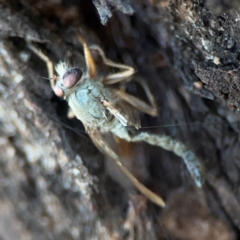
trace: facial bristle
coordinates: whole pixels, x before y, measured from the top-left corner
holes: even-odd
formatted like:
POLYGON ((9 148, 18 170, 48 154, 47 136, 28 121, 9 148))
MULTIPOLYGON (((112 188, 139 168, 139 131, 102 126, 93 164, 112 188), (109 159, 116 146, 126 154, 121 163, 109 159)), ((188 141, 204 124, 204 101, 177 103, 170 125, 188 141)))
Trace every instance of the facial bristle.
POLYGON ((62 62, 62 61, 58 63, 55 67, 56 72, 57 72, 60 77, 61 78, 62 78, 69 68, 68 64, 66 62, 62 62))

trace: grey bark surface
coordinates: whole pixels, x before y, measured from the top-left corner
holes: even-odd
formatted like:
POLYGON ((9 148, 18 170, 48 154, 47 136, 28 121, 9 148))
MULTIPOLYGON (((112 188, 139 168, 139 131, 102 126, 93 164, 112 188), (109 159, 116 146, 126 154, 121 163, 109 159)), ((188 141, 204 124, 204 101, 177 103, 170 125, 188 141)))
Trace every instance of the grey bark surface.
MULTIPOLYGON (((212 239, 225 240, 239 238, 240 214, 239 201, 240 197, 239 120, 240 96, 239 61, 240 57, 240 5, 238 1, 166 0, 133 1, 115 0, 71 1, 16 0, 8 1, 1 0, 0 5, 0 168, 0 239, 170 239, 191 240, 212 239), (106 167, 104 158, 92 144, 79 120, 67 118, 67 103, 53 95, 48 79, 42 78, 48 76, 45 64, 32 52, 27 48, 27 42, 31 41, 52 59, 54 63, 70 58, 75 66, 84 66, 84 60, 81 47, 76 38, 75 29, 79 30, 88 43, 100 45, 105 51, 108 58, 134 67, 137 71, 137 75, 145 79, 157 100, 160 114, 158 118, 153 118, 143 114, 141 117, 143 130, 167 134, 184 142, 199 155, 205 168, 205 183, 202 189, 196 188, 183 163, 178 157, 161 149, 142 144, 140 152, 145 162, 144 169, 137 170, 148 187, 159 194, 166 200, 167 208, 161 209, 148 202, 133 189, 122 187, 121 179, 117 182, 110 177, 111 167, 106 167)), ((138 96, 142 95, 141 89, 131 83, 128 89, 138 96)))

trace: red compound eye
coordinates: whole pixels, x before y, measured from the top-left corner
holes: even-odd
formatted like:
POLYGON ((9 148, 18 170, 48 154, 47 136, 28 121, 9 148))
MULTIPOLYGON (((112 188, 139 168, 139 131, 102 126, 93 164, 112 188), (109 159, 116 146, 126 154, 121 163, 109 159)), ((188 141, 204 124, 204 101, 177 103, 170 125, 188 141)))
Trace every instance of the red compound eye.
POLYGON ((69 89, 70 88, 71 88, 79 81, 82 76, 82 71, 78 68, 73 68, 71 69, 70 69, 64 74, 63 79, 63 83, 64 87, 69 89))
POLYGON ((62 98, 64 96, 64 92, 63 91, 60 87, 57 86, 54 88, 54 92, 57 96, 62 98))

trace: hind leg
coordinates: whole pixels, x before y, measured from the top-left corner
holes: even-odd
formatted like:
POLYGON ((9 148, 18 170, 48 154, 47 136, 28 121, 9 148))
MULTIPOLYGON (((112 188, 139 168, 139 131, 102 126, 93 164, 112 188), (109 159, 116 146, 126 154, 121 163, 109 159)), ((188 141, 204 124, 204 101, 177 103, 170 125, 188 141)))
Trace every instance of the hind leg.
POLYGON ((121 162, 121 161, 117 154, 113 151, 100 132, 96 129, 90 129, 86 126, 85 128, 91 138, 93 142, 103 154, 109 157, 120 169, 126 176, 137 189, 145 196, 150 200, 156 204, 164 208, 165 204, 165 203, 161 197, 154 193, 149 189, 139 182, 129 171, 121 162))

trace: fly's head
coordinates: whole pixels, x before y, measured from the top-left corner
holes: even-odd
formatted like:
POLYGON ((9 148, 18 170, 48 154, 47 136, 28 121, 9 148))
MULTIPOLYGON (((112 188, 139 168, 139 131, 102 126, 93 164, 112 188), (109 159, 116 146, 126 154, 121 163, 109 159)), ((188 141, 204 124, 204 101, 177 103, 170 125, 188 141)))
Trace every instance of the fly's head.
POLYGON ((67 64, 63 62, 60 62, 55 68, 58 75, 54 80, 54 88, 53 90, 54 92, 58 97, 65 98, 70 94, 75 91, 75 90, 81 82, 81 81, 83 77, 83 71, 79 68, 77 67, 69 68, 67 64))
POLYGON ((79 85, 83 80, 84 79, 91 80, 89 79, 94 80, 96 76, 96 66, 94 60, 87 44, 83 38, 78 34, 78 39, 81 44, 82 42, 84 52, 85 60, 87 68, 87 71, 83 71, 77 67, 73 68, 69 68, 67 64, 63 62, 60 62, 55 68, 58 74, 58 76, 53 79, 52 87, 53 85, 53 90, 58 97, 62 97, 66 99, 70 94, 74 92, 79 85))

